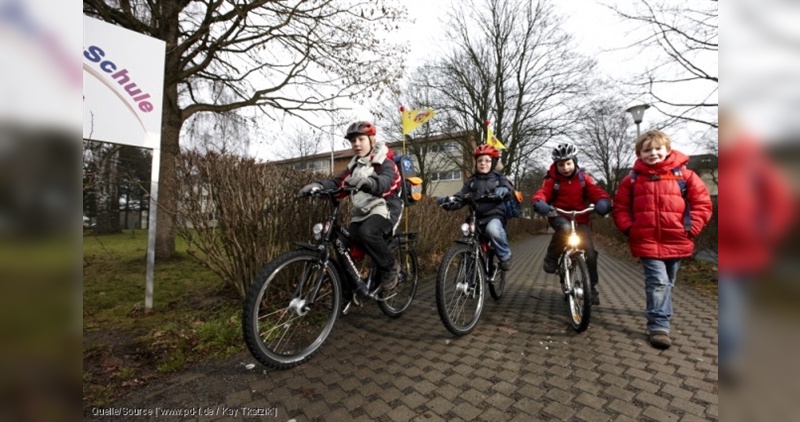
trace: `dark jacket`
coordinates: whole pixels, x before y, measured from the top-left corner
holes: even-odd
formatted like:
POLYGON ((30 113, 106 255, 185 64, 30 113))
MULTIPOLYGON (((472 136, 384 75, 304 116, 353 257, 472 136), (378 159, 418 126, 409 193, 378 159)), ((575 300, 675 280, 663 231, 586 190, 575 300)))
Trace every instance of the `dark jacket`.
MULTIPOLYGON (((507 187, 512 195, 513 193, 513 186, 504 174, 495 171, 484 174, 476 173, 466 180, 461 190, 453 196, 464 198, 467 193, 477 196, 492 194, 497 187, 507 187)), ((476 212, 477 224, 482 225, 486 224, 493 218, 497 218, 505 223, 505 215, 502 201, 482 201, 477 203, 476 212)), ((466 203, 457 203, 459 208, 466 203)))

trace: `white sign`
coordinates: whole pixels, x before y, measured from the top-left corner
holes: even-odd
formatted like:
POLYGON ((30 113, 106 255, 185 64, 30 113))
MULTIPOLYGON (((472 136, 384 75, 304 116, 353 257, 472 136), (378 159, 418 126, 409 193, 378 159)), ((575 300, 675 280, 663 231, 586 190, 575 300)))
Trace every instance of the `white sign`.
POLYGON ((156 149, 160 148, 165 47, 165 42, 108 23, 84 16, 83 77, 84 124, 82 138, 156 149))

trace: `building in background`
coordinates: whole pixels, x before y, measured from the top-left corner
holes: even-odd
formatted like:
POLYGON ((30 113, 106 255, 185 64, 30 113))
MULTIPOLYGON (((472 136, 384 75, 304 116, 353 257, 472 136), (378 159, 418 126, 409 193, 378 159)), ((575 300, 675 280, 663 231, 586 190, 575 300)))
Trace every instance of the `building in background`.
MULTIPOLYGON (((464 179, 473 173, 473 160, 471 152, 475 145, 468 132, 459 132, 452 134, 444 134, 436 135, 425 138, 412 138, 406 142, 406 154, 412 158, 419 176, 424 180, 425 194, 434 197, 450 195, 460 190, 463 185, 464 179)), ((294 158, 274 162, 274 164, 285 165, 297 170, 305 170, 331 174, 331 162, 333 162, 333 174, 337 174, 344 170, 353 156, 352 150, 348 148, 341 150, 294 158)), ((388 147, 398 154, 402 153, 403 145, 401 141, 388 143, 388 147)))

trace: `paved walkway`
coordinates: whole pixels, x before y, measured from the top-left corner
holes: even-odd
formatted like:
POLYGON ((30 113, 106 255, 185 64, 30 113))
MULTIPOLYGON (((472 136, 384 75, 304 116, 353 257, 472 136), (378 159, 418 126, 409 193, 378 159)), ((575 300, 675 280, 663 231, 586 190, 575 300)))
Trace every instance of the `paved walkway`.
MULTIPOLYGON (((263 414, 259 419, 282 421, 453 421, 486 420, 669 421, 718 420, 717 369, 717 298, 678 287, 674 291, 673 348, 662 352, 649 347, 644 331, 644 288, 640 269, 600 253, 601 305, 594 310, 589 330, 577 335, 568 326, 565 308, 556 277, 542 272, 540 267, 549 237, 539 236, 514 244, 515 261, 503 297, 495 303, 487 293, 487 304, 477 329, 461 339, 450 335, 437 317, 432 281, 421 282, 415 302, 404 316, 392 321, 372 303, 340 319, 330 339, 312 360, 291 370, 273 371, 261 366, 245 351, 233 359, 190 370, 159 384, 154 384, 127 397, 107 410, 123 413, 150 412, 181 411, 189 416, 182 420, 254 420, 256 411, 263 414), (255 362, 253 370, 245 366, 255 362)), ((98 420, 123 420, 127 418, 117 416, 90 418, 98 420)))

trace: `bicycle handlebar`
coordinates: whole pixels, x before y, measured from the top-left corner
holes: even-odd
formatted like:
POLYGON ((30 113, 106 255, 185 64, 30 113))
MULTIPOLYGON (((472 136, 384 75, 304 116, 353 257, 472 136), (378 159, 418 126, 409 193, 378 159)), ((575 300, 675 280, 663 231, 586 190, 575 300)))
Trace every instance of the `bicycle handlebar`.
POLYGON ((494 194, 475 195, 469 193, 463 197, 453 196, 448 196, 449 200, 441 205, 442 206, 452 203, 464 202, 468 202, 475 203, 483 201, 500 201, 504 200, 504 198, 494 194))
POLYGON ((580 211, 570 211, 564 210, 554 206, 551 206, 552 210, 548 216, 557 216, 558 213, 565 214, 573 217, 579 215, 588 213, 594 211, 595 207, 593 203, 587 208, 580 211))
POLYGON ((338 193, 343 192, 349 192, 357 190, 355 187, 349 186, 341 186, 336 188, 328 189, 312 189, 306 196, 311 197, 328 196, 332 196, 338 193))

